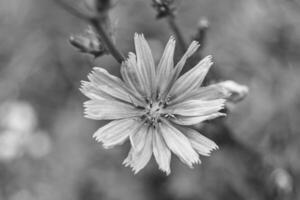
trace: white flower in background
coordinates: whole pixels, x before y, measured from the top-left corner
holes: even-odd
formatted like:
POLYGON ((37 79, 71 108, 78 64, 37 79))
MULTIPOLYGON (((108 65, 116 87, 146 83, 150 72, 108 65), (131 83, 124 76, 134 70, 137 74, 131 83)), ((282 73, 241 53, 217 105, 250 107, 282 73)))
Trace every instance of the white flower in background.
POLYGON ((35 158, 40 158, 48 154, 51 148, 51 141, 49 137, 45 132, 41 131, 36 131, 37 127, 37 118, 36 113, 32 105, 26 102, 20 101, 12 101, 3 103, 0 107, 0 161, 9 161, 19 157, 26 153, 30 155, 35 158))
POLYGON ((24 143, 23 137, 25 136, 21 132, 10 130, 5 130, 0 133, 0 160, 5 161, 9 161, 23 154, 22 147, 24 143))
POLYGON ((32 132, 36 127, 37 121, 36 114, 33 108, 29 103, 21 101, 12 101, 1 104, 0 109, 0 129, 1 127, 0 136, 0 160, 7 161, 12 160, 18 157, 24 153, 23 149, 26 139, 32 132))
POLYGON ((21 101, 9 101, 11 102, 6 102, 1 105, 0 110, 0 126, 3 128, 17 131, 26 132, 30 132, 34 130, 36 128, 37 124, 37 117, 34 109, 31 104, 21 101))
POLYGON ((224 108, 225 99, 228 95, 227 90, 217 84, 204 87, 200 87, 208 71, 212 65, 211 56, 207 56, 189 71, 180 76, 181 71, 187 60, 198 49, 199 44, 194 41, 176 65, 173 60, 175 45, 175 41, 173 37, 169 39, 159 63, 155 66, 149 45, 142 35, 136 34, 134 38, 136 54, 129 52, 129 58, 122 64, 121 69, 122 80, 112 75, 103 68, 94 68, 93 72, 88 76, 89 82, 83 81, 81 90, 90 100, 84 103, 86 117, 97 120, 114 120, 96 131, 94 135, 97 141, 102 142, 105 148, 110 148, 124 142, 129 138, 132 146, 128 156, 124 161, 124 165, 132 167, 135 173, 139 172, 148 162, 153 154, 160 169, 166 173, 170 173, 171 152, 177 155, 179 159, 190 167, 201 162, 198 155, 210 156, 211 151, 218 148, 215 143, 188 126, 200 123, 204 121, 226 115, 218 111, 224 108))

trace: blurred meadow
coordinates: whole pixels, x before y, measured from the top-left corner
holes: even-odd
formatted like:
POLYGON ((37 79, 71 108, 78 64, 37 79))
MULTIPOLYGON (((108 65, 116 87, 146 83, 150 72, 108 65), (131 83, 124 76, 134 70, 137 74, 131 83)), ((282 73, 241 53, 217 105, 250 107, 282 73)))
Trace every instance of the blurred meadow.
MULTIPOLYGON (((73 16, 52 0, 0 0, 0 200, 169 200, 221 200, 253 200, 274 199, 293 200, 300 199, 300 78, 300 0, 200 0, 176 1, 177 9, 176 20, 186 40, 190 41, 196 33, 199 20, 204 17, 210 22, 201 52, 202 56, 213 55, 215 64, 212 68, 219 73, 218 80, 233 80, 249 87, 250 92, 245 100, 228 108, 230 114, 224 119, 232 134, 229 140, 223 128, 216 130, 215 126, 219 121, 207 122, 199 128, 201 133, 216 141, 220 148, 209 157, 202 157, 202 164, 190 169, 173 156, 171 168, 172 173, 168 176, 159 171, 153 159, 139 174, 135 175, 127 168, 121 165, 129 150, 129 143, 106 150, 92 138, 92 134, 105 123, 84 118, 82 103, 87 99, 79 92, 80 81, 85 80, 94 65, 106 68, 112 74, 119 75, 119 65, 111 55, 105 55, 95 59, 91 56, 81 53, 69 44, 68 38, 72 35, 80 33, 88 27, 85 22, 73 16)), ((135 32, 144 33, 154 53, 157 62, 169 37, 173 33, 165 19, 157 20, 151 0, 118 0, 109 12, 116 44, 125 55, 130 51, 134 51, 133 36, 135 32)))

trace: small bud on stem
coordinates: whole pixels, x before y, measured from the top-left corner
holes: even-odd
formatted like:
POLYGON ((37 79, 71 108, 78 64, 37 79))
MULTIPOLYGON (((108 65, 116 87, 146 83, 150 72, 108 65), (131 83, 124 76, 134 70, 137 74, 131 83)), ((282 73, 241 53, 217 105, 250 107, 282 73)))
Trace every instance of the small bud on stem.
MULTIPOLYGON (((108 34, 107 29, 108 24, 107 20, 108 18, 107 16, 108 12, 99 12, 104 10, 109 11, 107 9, 111 7, 106 6, 111 2, 107 0, 99 0, 93 4, 87 4, 93 6, 91 5, 97 6, 97 13, 93 12, 89 12, 87 13, 82 11, 82 9, 81 9, 76 6, 71 5, 64 0, 54 0, 66 10, 75 16, 84 20, 90 24, 94 29, 97 34, 98 39, 102 42, 101 43, 107 52, 108 52, 115 58, 117 62, 121 63, 125 60, 121 52, 117 48, 112 40, 112 37, 108 34)), ((86 50, 86 48, 88 43, 84 38, 84 42, 83 43, 82 38, 78 40, 78 37, 76 41, 75 37, 71 37, 70 40, 71 44, 77 48, 86 50)))
POLYGON ((69 41, 72 45, 80 51, 84 53, 87 53, 93 55, 94 57, 98 57, 106 53, 105 49, 102 45, 99 39, 99 38, 95 32, 92 28, 93 27, 89 27, 84 33, 85 34, 70 36, 69 41))
POLYGON ((227 80, 229 81, 224 81, 217 84, 224 88, 227 92, 231 94, 230 96, 229 94, 228 100, 234 103, 236 103, 243 100, 248 94, 249 92, 249 88, 247 86, 239 84, 233 81, 227 80))

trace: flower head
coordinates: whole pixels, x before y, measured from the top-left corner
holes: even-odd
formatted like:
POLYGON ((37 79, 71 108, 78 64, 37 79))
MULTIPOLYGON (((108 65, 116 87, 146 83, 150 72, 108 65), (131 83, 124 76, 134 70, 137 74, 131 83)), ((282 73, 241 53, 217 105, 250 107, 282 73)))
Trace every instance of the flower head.
POLYGON ((134 38, 136 54, 130 52, 128 58, 121 66, 122 80, 110 74, 103 68, 94 68, 93 72, 88 76, 89 82, 83 81, 81 90, 90 100, 84 103, 86 117, 97 120, 114 120, 97 130, 94 136, 97 141, 102 142, 105 148, 110 148, 124 142, 129 138, 131 145, 131 150, 123 163, 131 168, 136 173, 146 166, 153 154, 159 168, 167 174, 170 173, 171 152, 178 156, 181 161, 191 167, 195 164, 200 163, 199 155, 209 156, 211 151, 218 148, 215 143, 188 126, 200 123, 204 121, 226 115, 218 111, 224 108, 225 99, 228 95, 225 89, 217 84, 204 87, 200 87, 212 63, 211 56, 207 56, 189 71, 180 76, 187 59, 199 48, 198 42, 192 42, 188 49, 175 66, 173 59, 175 47, 175 41, 172 36, 169 40, 159 63, 156 67, 148 44, 143 35, 135 34, 134 38))

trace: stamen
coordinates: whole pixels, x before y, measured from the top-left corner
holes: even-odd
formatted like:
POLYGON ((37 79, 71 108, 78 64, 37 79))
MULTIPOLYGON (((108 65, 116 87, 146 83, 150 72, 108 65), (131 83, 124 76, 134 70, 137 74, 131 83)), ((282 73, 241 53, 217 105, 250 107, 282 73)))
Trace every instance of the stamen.
POLYGON ((145 108, 145 115, 142 117, 145 118, 148 124, 154 127, 156 127, 159 122, 161 117, 164 117, 164 113, 162 113, 163 106, 164 106, 163 102, 155 102, 151 100, 145 108))

